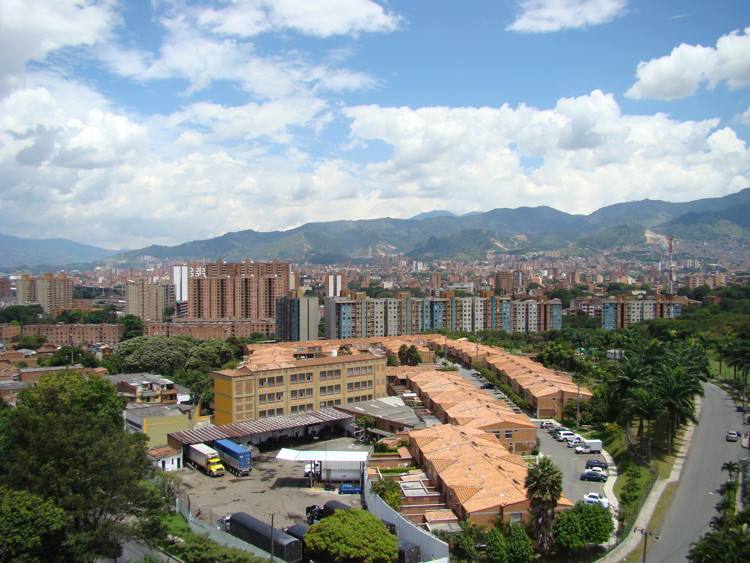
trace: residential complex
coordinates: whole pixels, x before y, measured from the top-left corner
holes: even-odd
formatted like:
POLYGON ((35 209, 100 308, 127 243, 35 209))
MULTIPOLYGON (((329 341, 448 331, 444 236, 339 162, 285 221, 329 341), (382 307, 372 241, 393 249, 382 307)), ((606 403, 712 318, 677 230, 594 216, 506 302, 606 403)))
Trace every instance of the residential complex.
POLYGON ((122 335, 122 325, 112 324, 68 324, 58 323, 52 324, 26 325, 19 327, 21 335, 26 336, 38 335, 44 337, 49 344, 62 345, 89 345, 102 343, 113 344, 119 342, 122 335))
POLYGON ((217 338, 224 339, 231 337, 250 337, 255 333, 260 333, 270 337, 275 335, 275 322, 271 319, 244 319, 222 320, 197 320, 178 318, 168 322, 145 322, 144 327, 144 334, 152 336, 163 336, 168 337, 182 335, 190 336, 201 339, 217 338))
POLYGON ((248 354, 240 368, 220 371, 210 373, 213 398, 214 420, 215 424, 228 424, 310 411, 382 397, 386 395, 386 354, 381 350, 373 349, 365 342, 363 348, 340 353, 337 343, 306 342, 295 346, 286 345, 256 345, 246 347, 248 354))
POLYGON ((656 295, 649 298, 638 298, 623 296, 602 300, 602 328, 606 330, 613 330, 627 327, 632 324, 642 321, 660 318, 676 318, 681 316, 682 310, 688 303, 687 297, 665 295, 667 296, 656 295))
POLYGON ((39 303, 46 314, 55 315, 61 311, 72 306, 73 280, 65 274, 54 274, 48 273, 38 277, 22 274, 16 281, 16 303, 21 304, 39 303))
POLYGON ((416 334, 433 329, 446 329, 450 331, 477 332, 485 329, 504 330, 509 333, 518 332, 533 332, 560 329, 562 325, 562 304, 560 300, 541 298, 513 301, 506 297, 493 296, 490 291, 479 297, 457 297, 449 292, 441 292, 442 297, 419 298, 406 297, 375 299, 368 298, 362 293, 350 293, 350 297, 326 298, 324 302, 324 326, 326 339, 341 338, 365 338, 416 334))

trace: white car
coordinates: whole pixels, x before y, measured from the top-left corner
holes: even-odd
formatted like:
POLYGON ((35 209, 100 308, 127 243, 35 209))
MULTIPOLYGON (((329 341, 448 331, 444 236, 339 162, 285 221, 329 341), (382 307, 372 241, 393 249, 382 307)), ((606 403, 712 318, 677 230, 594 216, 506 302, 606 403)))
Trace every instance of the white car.
POLYGON ((577 446, 581 446, 586 443, 585 442, 582 438, 578 437, 576 437, 568 441, 567 446, 568 448, 572 448, 577 446))
POLYGON ((588 444, 582 443, 584 444, 576 445, 575 449, 575 453, 578 454, 590 453, 590 447, 588 444))
POLYGON ((599 467, 590 467, 592 468, 588 468, 587 471, 592 471, 603 475, 608 476, 608 473, 603 468, 599 467))
POLYGON ((584 496, 584 504, 599 504, 605 508, 609 508, 610 505, 608 499, 604 496, 594 492, 590 492, 584 496))

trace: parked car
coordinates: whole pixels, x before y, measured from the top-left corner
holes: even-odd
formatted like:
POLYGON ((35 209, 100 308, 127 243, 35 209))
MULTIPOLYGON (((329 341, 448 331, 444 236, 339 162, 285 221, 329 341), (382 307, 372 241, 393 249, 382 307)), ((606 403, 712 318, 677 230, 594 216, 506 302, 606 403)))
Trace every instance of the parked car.
POLYGON ((594 492, 591 492, 584 495, 584 504, 599 504, 605 508, 609 508, 610 504, 607 498, 604 496, 594 492))
POLYGON ((591 481, 606 482, 608 477, 603 473, 590 470, 587 470, 581 473, 580 480, 585 481, 591 481))
POLYGON ((735 431, 728 431, 726 435, 726 441, 736 442, 739 438, 739 433, 735 431))
POLYGON ((558 433, 555 439, 558 441, 568 441, 569 438, 571 438, 575 437, 575 435, 572 431, 566 430, 565 430, 558 433))
POLYGON ((575 450, 574 450, 576 454, 582 454, 591 453, 589 445, 584 443, 585 444, 580 444, 575 446, 575 450))
POLYGON ((494 385, 493 385, 490 383, 485 383, 480 386, 481 389, 494 389, 494 385))
POLYGON ((587 469, 589 471, 593 471, 599 473, 604 474, 608 476, 608 472, 604 469, 600 467, 592 467, 587 469))
POLYGON ((554 427, 554 422, 547 420, 540 422, 540 428, 547 428, 554 427))
POLYGON ((572 438, 567 440, 567 448, 571 448, 585 444, 585 442, 580 436, 576 436, 572 438))
POLYGON ((348 483, 342 484, 339 488, 339 494, 361 494, 361 489, 360 485, 348 483))
POLYGON ((608 470, 608 464, 605 462, 601 461, 597 459, 589 459, 586 463, 585 468, 588 469, 596 467, 600 467, 604 470, 608 470))

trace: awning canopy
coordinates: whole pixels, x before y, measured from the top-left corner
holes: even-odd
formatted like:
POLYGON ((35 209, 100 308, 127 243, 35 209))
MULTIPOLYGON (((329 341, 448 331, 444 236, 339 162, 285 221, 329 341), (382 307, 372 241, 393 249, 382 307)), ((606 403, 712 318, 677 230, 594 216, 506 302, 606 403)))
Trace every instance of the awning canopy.
POLYGON ((284 448, 277 454, 276 459, 291 461, 305 462, 312 461, 323 461, 330 462, 335 461, 366 462, 368 458, 368 451, 331 451, 309 450, 302 451, 284 448))

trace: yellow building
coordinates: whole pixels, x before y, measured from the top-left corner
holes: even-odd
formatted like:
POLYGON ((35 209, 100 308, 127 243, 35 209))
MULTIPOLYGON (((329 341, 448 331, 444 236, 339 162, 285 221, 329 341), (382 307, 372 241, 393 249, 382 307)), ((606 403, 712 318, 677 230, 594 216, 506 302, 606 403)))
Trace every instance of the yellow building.
POLYGON ((386 355, 369 350, 338 354, 336 348, 325 351, 319 347, 313 355, 310 348, 275 345, 253 346, 250 354, 239 369, 217 371, 210 374, 213 393, 214 423, 220 425, 317 410, 323 408, 386 397, 386 355))

